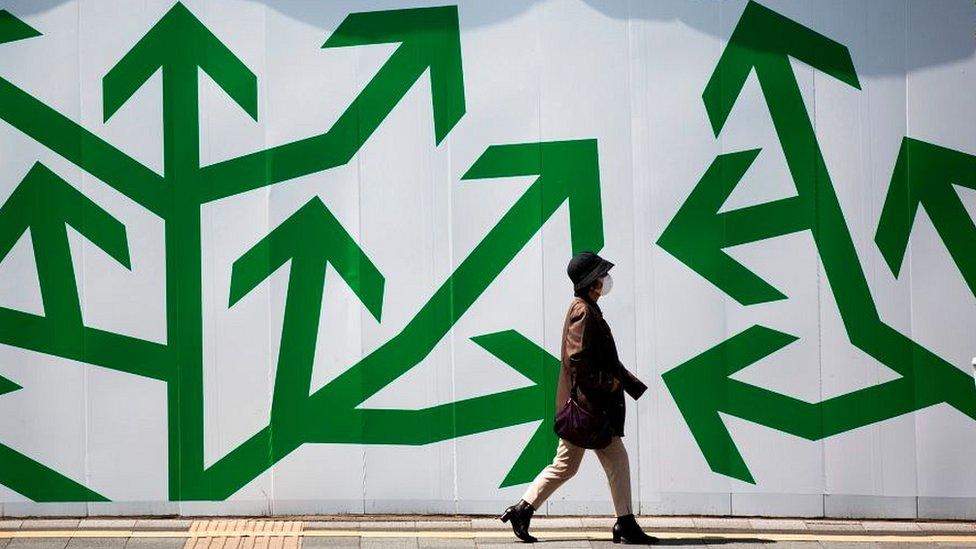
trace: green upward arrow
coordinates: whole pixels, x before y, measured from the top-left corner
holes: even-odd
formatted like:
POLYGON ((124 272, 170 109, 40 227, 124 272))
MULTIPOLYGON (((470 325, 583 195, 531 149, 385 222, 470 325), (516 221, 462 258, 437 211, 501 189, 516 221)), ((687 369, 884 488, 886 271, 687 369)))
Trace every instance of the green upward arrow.
POLYGON ((60 340, 76 339, 76 345, 82 345, 83 324, 76 279, 69 247, 66 226, 70 225, 126 268, 130 268, 125 226, 43 165, 36 163, 0 209, 0 259, 5 258, 19 238, 29 229, 31 235, 45 315, 54 336, 60 340))
POLYGON ((750 329, 681 364, 662 376, 712 470, 753 483, 753 479, 717 413, 721 411, 802 437, 815 440, 944 402, 976 420, 976 387, 968 375, 890 327, 879 317, 788 58, 792 56, 855 87, 859 85, 850 58, 844 47, 752 1, 747 6, 702 96, 715 132, 720 132, 751 70, 755 70, 798 196, 718 214, 719 210, 760 151, 752 150, 718 156, 660 237, 658 244, 742 304, 748 305, 785 297, 760 277, 724 255, 722 248, 810 229, 851 343, 902 376, 898 379, 811 404, 731 380, 727 376, 789 343, 794 337, 760 327, 750 329))
MULTIPOLYGON (((603 237, 597 149, 595 140, 584 140, 490 146, 462 178, 472 179, 537 175, 537 179, 523 194, 408 323, 401 332, 310 396, 307 418, 315 418, 302 424, 304 442, 387 444, 423 444, 538 420, 544 421, 502 484, 525 482, 528 469, 538 469, 552 458, 554 448, 547 433, 555 405, 551 392, 552 372, 559 361, 521 336, 507 332, 477 337, 475 342, 533 380, 531 386, 418 410, 364 409, 359 405, 422 361, 557 209, 568 200, 572 246, 574 251, 602 249, 603 237), (527 358, 519 359, 505 349, 517 349, 527 358)), ((207 498, 226 498, 267 466, 268 450, 273 434, 269 426, 226 455, 208 470, 207 498)), ((276 449, 273 460, 282 458, 276 449)))
MULTIPOLYGON (((163 70, 164 104, 164 117, 196 115, 197 69, 202 69, 252 118, 257 119, 257 97, 256 76, 179 1, 163 16, 103 78, 103 111, 106 122, 157 70, 163 70)), ((170 139, 191 137, 180 135, 167 135, 170 139)))
POLYGON ((417 80, 429 69, 436 140, 439 144, 465 113, 465 107, 457 10, 455 6, 446 6, 350 14, 325 43, 323 48, 384 43, 400 43, 396 50, 329 130, 325 133, 205 167, 202 173, 207 185, 204 201, 214 200, 263 186, 346 164, 361 147, 417 80))
MULTIPOLYGON (((30 229, 45 312, 42 318, 0 307, 0 329, 7 343, 24 343, 23 347, 37 346, 39 338, 49 346, 56 346, 61 356, 85 357, 89 334, 83 326, 77 288, 67 237, 66 224, 71 225, 93 243, 128 268, 129 258, 124 226, 87 198, 41 164, 37 162, 0 209, 0 260, 7 256, 16 242, 26 231, 30 229)), ((104 497, 42 464, 0 443, 0 483, 34 501, 107 501, 104 497)), ((15 391, 22 387, 0 375, 0 396, 15 391)))
POLYGON ((908 244, 910 233, 920 205, 924 208, 972 292, 976 297, 976 226, 953 188, 953 184, 976 189, 976 156, 906 137, 901 146, 874 240, 895 276, 899 274, 908 244))
POLYGON ((360 112, 347 110, 337 124, 344 126, 340 133, 350 134, 355 133, 369 135, 417 79, 429 69, 436 144, 440 143, 465 113, 465 107, 460 45, 456 6, 439 7, 350 14, 322 46, 328 48, 374 44, 400 43, 396 50, 357 99, 360 103, 360 112))
POLYGON ((67 225, 71 227, 126 268, 131 268, 125 227, 107 212, 44 166, 36 163, 0 209, 0 260, 6 257, 25 232, 30 232, 44 311, 43 317, 0 306, 0 342, 6 344, 156 379, 165 379, 168 371, 165 361, 164 346, 84 326, 78 292, 78 285, 68 242, 67 225))
POLYGON ((376 319, 380 320, 384 283, 383 276, 319 198, 313 198, 234 263, 231 285, 231 306, 289 260, 291 264, 271 415, 272 452, 282 457, 300 445, 308 415, 308 401, 325 279, 326 265, 330 263, 376 319))
POLYGON ((105 120, 109 119, 158 69, 162 72, 165 211, 165 241, 167 285, 167 345, 172 351, 175 362, 168 396, 169 422, 179 426, 170 430, 170 492, 173 499, 180 499, 181 493, 193 491, 203 473, 203 350, 200 207, 203 182, 200 172, 198 73, 203 69, 252 119, 257 117, 257 88, 255 75, 181 3, 176 3, 103 78, 103 103, 105 120))
POLYGON ((779 14, 754 1, 750 0, 743 12, 702 95, 711 125, 716 136, 720 133, 751 71, 756 70, 764 96, 768 97, 771 91, 795 82, 788 60, 790 56, 859 90, 860 84, 847 47, 779 14))

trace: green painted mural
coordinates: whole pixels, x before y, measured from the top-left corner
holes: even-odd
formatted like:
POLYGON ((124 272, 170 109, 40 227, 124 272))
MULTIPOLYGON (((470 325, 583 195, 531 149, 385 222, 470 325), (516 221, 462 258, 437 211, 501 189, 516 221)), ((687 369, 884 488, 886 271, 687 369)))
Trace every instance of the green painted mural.
MULTIPOLYGON (((458 9, 452 5, 349 14, 321 46, 326 50, 396 43, 392 54, 326 132, 207 165, 201 162, 199 78, 202 70, 251 119, 258 120, 258 78, 252 70, 183 4, 178 2, 102 77, 102 118, 107 122, 159 71, 162 78, 163 169, 161 175, 7 79, 0 77, 0 120, 107 185, 162 220, 165 226, 166 344, 160 344, 87 326, 83 320, 67 230, 68 225, 128 270, 131 258, 126 226, 38 161, 0 209, 0 259, 5 258, 25 231, 31 234, 44 312, 43 316, 0 307, 0 343, 156 380, 166 385, 168 434, 168 498, 173 501, 224 500, 305 444, 424 445, 517 425, 541 422, 499 483, 501 488, 527 483, 552 459, 556 445, 551 412, 560 361, 539 344, 514 329, 481 334, 471 341, 532 382, 528 386, 418 409, 362 408, 364 402, 421 363, 562 206, 567 205, 572 252, 604 249, 604 216, 597 138, 487 145, 458 182, 522 176, 533 180, 397 333, 319 389, 312 391, 312 373, 329 264, 378 323, 383 316, 386 277, 322 199, 310 199, 233 263, 227 306, 231 309, 287 262, 290 266, 269 422, 208 467, 205 463, 203 282, 201 208, 211 202, 349 164, 418 80, 429 75, 435 147, 439 146, 467 113, 458 9)), ((976 420, 976 389, 971 376, 882 321, 860 262, 790 60, 795 59, 856 89, 861 85, 847 47, 757 3, 749 1, 702 93, 707 119, 718 138, 750 74, 755 72, 797 195, 725 212, 719 211, 762 151, 756 148, 717 156, 656 240, 657 245, 744 307, 787 299, 787 295, 725 253, 724 248, 809 230, 851 343, 899 375, 897 379, 817 402, 808 402, 728 377, 798 340, 797 336, 756 324, 663 373, 663 381, 712 472, 755 484, 755 479, 720 414, 729 415, 814 441, 943 403, 976 420)), ((976 229, 952 185, 976 188, 976 156, 905 137, 897 160, 874 241, 897 277, 919 207, 925 208, 970 289, 976 296, 976 229)), ((8 446, 0 445, 0 484, 37 502, 105 501, 106 497, 8 446)), ((0 42, 51 39, 5 10, 0 13, 0 42)), ((22 387, 0 376, 0 398, 22 387)))
MULTIPOLYGON (((755 150, 724 154, 716 158, 656 243, 744 306, 788 298, 784 294, 724 253, 722 248, 810 230, 851 343, 901 376, 897 379, 813 404, 728 378, 732 374, 794 342, 798 338, 757 324, 663 374, 665 381, 712 470, 750 483, 755 481, 718 413, 726 413, 810 440, 817 440, 944 402, 976 420, 976 386, 969 375, 890 327, 881 319, 869 289, 789 60, 793 57, 853 87, 860 87, 847 48, 756 3, 748 4, 702 96, 715 134, 720 132, 750 72, 755 71, 797 192, 797 196, 721 213, 717 213, 761 151, 755 150)), ((976 237, 976 228, 947 182, 955 182, 976 188, 976 157, 906 138, 898 159, 876 239, 896 276, 919 203, 932 204, 939 232, 975 294, 971 261, 961 250, 976 237)))

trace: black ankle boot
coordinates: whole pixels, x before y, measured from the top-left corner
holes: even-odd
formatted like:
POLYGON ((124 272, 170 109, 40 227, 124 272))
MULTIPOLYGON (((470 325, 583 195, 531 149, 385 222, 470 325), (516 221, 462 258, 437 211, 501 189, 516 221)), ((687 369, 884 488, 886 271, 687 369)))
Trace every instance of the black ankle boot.
POLYGON ((646 545, 658 543, 658 539, 645 533, 638 524, 633 514, 618 517, 617 521, 613 527, 613 543, 636 544, 644 544, 646 545))
POLYGON ((500 519, 504 522, 511 520, 511 524, 514 534, 525 543, 535 543, 537 539, 529 534, 528 531, 531 518, 534 512, 534 508, 525 501, 520 499, 518 503, 507 508, 501 516, 500 519))

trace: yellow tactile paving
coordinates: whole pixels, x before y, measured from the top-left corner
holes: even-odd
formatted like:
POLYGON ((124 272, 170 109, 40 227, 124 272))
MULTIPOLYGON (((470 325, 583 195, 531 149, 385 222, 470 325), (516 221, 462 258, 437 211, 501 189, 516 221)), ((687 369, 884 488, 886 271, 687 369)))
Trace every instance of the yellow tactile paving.
MULTIPOLYGON (((181 532, 187 539, 183 549, 300 549, 301 545, 302 521, 242 520, 202 520, 192 522, 188 532, 181 532)), ((174 532, 153 532, 157 536, 141 536, 136 532, 131 532, 131 537, 173 537, 174 532)), ((72 537, 94 537, 90 536, 72 535, 72 537)))
MULTIPOLYGON (((96 530, 92 529, 32 530, 16 530, 0 531, 0 539, 9 538, 25 539, 36 538, 188 538, 183 549, 301 549, 302 538, 311 537, 416 538, 467 539, 512 538, 512 532, 505 530, 384 530, 336 529, 304 530, 301 521, 239 520, 199 521, 192 523, 189 530, 96 530)), ((788 533, 704 531, 692 532, 656 532, 648 529, 648 533, 664 539, 738 540, 846 542, 931 543, 976 543, 976 534, 936 534, 906 535, 902 534, 876 535, 841 533, 788 533)), ((589 530, 537 530, 532 533, 541 539, 610 540, 609 532, 589 530)))

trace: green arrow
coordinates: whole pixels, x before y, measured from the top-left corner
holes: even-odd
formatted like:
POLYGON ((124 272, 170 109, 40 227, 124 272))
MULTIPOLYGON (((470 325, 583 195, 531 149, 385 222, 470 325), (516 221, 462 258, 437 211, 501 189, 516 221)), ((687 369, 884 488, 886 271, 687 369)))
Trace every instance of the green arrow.
POLYGON ((36 502, 100 502, 109 501, 105 497, 44 465, 4 445, 0 445, 0 484, 36 502))
POLYGON ((751 412, 764 412, 765 419, 772 419, 770 415, 803 423, 801 430, 819 426, 819 421, 810 422, 809 414, 799 415, 784 413, 784 408, 806 410, 802 402, 733 380, 729 376, 795 341, 796 337, 760 326, 754 326, 662 375, 663 378, 708 463, 713 471, 751 483, 755 482, 718 412, 731 413, 737 408, 752 403, 747 414, 753 421, 760 421, 759 417, 751 412), (768 408, 748 398, 758 396, 762 397, 763 405, 773 404, 768 408))
POLYGON ((972 253, 976 248, 976 226, 953 187, 954 183, 976 190, 976 156, 906 137, 901 145, 875 237, 875 242, 895 276, 899 275, 914 221, 920 205, 924 208, 974 296, 976 296, 976 256, 972 253))
POLYGON ((285 455, 301 444, 306 415, 327 264, 331 264, 376 319, 380 320, 384 283, 383 276, 319 198, 313 198, 235 262, 233 266, 230 301, 231 306, 289 260, 291 264, 271 415, 274 451, 285 455))
MULTIPOLYGON (((196 114, 197 68, 202 69, 253 119, 257 119, 257 94, 256 77, 228 48, 181 3, 177 2, 103 78, 103 114, 106 121, 159 69, 163 71, 164 117, 183 115, 196 114)), ((171 139, 190 139, 190 135, 167 135, 171 139)))
POLYGON ((41 164, 36 163, 0 209, 0 259, 6 256, 20 237, 29 229, 33 245, 45 315, 59 334, 59 338, 81 337, 83 325, 76 279, 69 247, 66 225, 70 225, 126 268, 130 268, 125 227, 93 202, 41 164))
MULTIPOLYGON (((749 0, 703 93, 703 98, 714 133, 718 136, 727 119, 750 72, 755 70, 760 79, 764 95, 768 97, 770 90, 788 83, 783 80, 783 62, 792 57, 860 90, 859 81, 848 50, 845 46, 777 13, 754 1, 749 0)), ((791 69, 789 79, 793 79, 791 69)))
POLYGON ((0 209, 0 259, 5 258, 24 233, 30 230, 45 316, 39 316, 0 307, 0 342, 117 370, 158 379, 165 379, 169 371, 165 357, 165 346, 91 328, 83 325, 75 271, 69 247, 66 226, 70 226, 126 268, 131 268, 125 227, 112 216, 40 163, 34 165, 0 209))
POLYGON ((393 54, 327 132, 311 137, 205 167, 202 174, 207 184, 203 201, 210 201, 307 174, 347 164, 417 80, 429 69, 436 140, 439 144, 465 113, 465 107, 457 10, 456 6, 445 6, 350 14, 324 44, 323 48, 385 43, 401 43, 393 54))
MULTIPOLYGON (((322 443, 423 444, 543 419, 551 412, 555 401, 544 396, 537 385, 417 410, 360 409, 361 403, 421 362, 548 219, 565 201, 569 203, 572 250, 601 250, 603 239, 597 148, 596 140, 584 140, 490 146, 462 178, 471 179, 536 175, 537 179, 522 195, 398 334, 310 396, 308 417, 323 419, 304 422, 304 441, 322 443)), ((211 466, 204 489, 206 498, 226 498, 266 467, 272 431, 268 426, 211 466)), ((546 449, 546 438, 537 432, 504 483, 524 480, 526 470, 552 455, 552 448, 546 449)), ((529 371, 522 361, 514 360, 508 363, 521 371, 529 371)), ((515 343, 532 358, 531 343, 515 343)), ((491 337, 479 340, 491 346, 491 337)))
POLYGON ((200 175, 198 72, 203 69, 252 119, 257 117, 257 87, 255 75, 181 3, 176 3, 103 78, 103 108, 106 121, 159 69, 162 74, 163 145, 166 213, 165 224, 167 319, 168 346, 173 352, 176 383, 170 384, 168 394, 170 433, 170 494, 173 499, 180 499, 183 492, 191 492, 199 484, 204 462, 203 431, 203 351, 200 201, 204 179, 200 175))
POLYGON ((6 10, 0 10, 0 43, 8 43, 34 37, 41 36, 41 33, 29 25, 6 10))
POLYGON ((803 230, 810 226, 809 212, 797 196, 723 213, 718 212, 760 152, 757 149, 720 155, 715 159, 659 238, 657 244, 744 305, 749 305, 787 298, 781 292, 726 254, 722 248, 758 241, 803 230))
POLYGON ((537 396, 532 407, 540 415, 541 423, 501 483, 499 488, 531 482, 534 478, 553 458, 558 441, 554 431, 554 422, 555 396, 560 370, 560 363, 558 359, 513 330, 476 336, 472 340, 487 351, 523 375, 534 383, 537 396))
POLYGON ((0 395, 2 395, 13 392, 22 388, 21 386, 6 378, 0 375, 0 395))
POLYGON ((462 262, 399 334, 338 377, 316 395, 321 402, 347 401, 351 406, 361 403, 420 362, 487 288, 546 221, 564 202, 568 202, 572 247, 573 251, 598 250, 603 246, 602 218, 596 140, 571 141, 490 146, 462 178, 466 180, 473 179, 538 175, 536 180, 462 262))
POLYGON ((753 347, 768 355, 787 341, 764 330, 748 332, 682 364, 667 374, 668 385, 705 457, 715 471, 751 482, 752 477, 720 422, 713 419, 717 410, 810 439, 829 436, 944 402, 976 420, 976 389, 970 376, 884 323, 878 314, 788 58, 793 56, 856 87, 858 81, 846 48, 751 1, 746 8, 702 96, 715 132, 719 133, 751 70, 755 70, 798 196, 718 214, 716 213, 755 157, 755 150, 718 156, 657 243, 742 304, 753 304, 783 297, 777 290, 721 253, 723 247, 810 229, 851 344, 899 374, 901 378, 813 404, 721 378, 749 364, 737 349, 753 347), (690 396, 699 377, 709 389, 700 400, 690 396), (712 372, 711 377, 694 374, 712 372))
MULTIPOLYGON (((429 68, 436 144, 440 143, 465 113, 464 89, 461 67, 461 54, 456 6, 439 7, 350 14, 324 44, 323 48, 392 43, 400 44, 358 99, 367 112, 358 114, 358 126, 376 127, 399 100, 395 95, 402 96, 417 79, 429 68), (364 119, 364 115, 373 117, 364 119)), ((340 123, 350 126, 344 133, 352 133, 352 116, 347 116, 347 120, 340 119, 340 123)))

